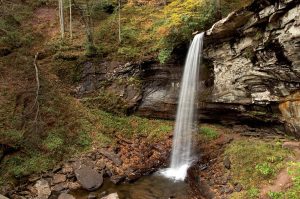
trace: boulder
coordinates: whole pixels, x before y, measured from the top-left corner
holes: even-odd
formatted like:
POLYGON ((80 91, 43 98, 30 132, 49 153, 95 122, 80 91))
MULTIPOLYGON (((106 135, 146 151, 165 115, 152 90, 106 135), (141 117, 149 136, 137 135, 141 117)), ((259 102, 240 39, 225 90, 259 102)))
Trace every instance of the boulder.
POLYGON ((36 182, 35 187, 37 191, 37 195, 36 199, 48 199, 48 198, 51 194, 51 192, 49 184, 46 180, 42 179, 36 182))
POLYGON ((61 193, 58 198, 59 199, 75 199, 75 197, 69 194, 65 193, 61 193))
POLYGON ((101 198, 102 199, 119 199, 119 197, 117 193, 114 193, 110 194, 106 196, 101 198))
POLYGON ((74 166, 75 174, 78 181, 84 189, 88 190, 89 191, 94 191, 98 189, 103 183, 103 171, 102 173, 98 173, 96 170, 92 169, 92 168, 80 163, 76 163, 78 164, 74 166))

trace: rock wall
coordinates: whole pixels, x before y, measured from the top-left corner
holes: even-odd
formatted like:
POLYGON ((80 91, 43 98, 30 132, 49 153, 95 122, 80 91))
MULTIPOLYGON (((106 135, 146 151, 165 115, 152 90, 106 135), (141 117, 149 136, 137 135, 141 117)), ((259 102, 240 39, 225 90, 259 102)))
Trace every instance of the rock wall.
POLYGON ((205 49, 204 57, 212 62, 214 69, 214 86, 213 86, 211 102, 218 103, 223 103, 225 106, 231 104, 238 104, 241 112, 249 112, 249 107, 259 115, 272 117, 280 122, 284 122, 286 127, 291 133, 300 135, 299 114, 300 110, 299 101, 299 94, 296 92, 300 90, 300 3, 296 0, 274 1, 257 1, 245 9, 232 13, 226 18, 216 23, 211 29, 206 32, 206 41, 207 45, 205 49), (255 111, 255 107, 261 108, 255 111))
MULTIPOLYGON (((255 0, 250 6, 230 14, 225 18, 214 24, 210 30, 206 31, 204 46, 203 61, 201 72, 201 88, 199 92, 198 114, 200 120, 220 122, 228 124, 235 124, 246 123, 253 126, 264 125, 284 127, 292 134, 300 137, 300 99, 299 95, 300 89, 300 4, 299 0, 255 0)), ((82 96, 89 92, 100 88, 112 93, 124 99, 127 104, 128 112, 147 117, 170 119, 175 117, 181 78, 187 49, 187 44, 175 50, 173 59, 169 63, 162 65, 154 61, 122 64, 118 63, 104 63, 84 66, 84 73, 83 82, 77 89, 76 93, 82 96), (131 78, 137 79, 138 83, 132 84, 131 78)))

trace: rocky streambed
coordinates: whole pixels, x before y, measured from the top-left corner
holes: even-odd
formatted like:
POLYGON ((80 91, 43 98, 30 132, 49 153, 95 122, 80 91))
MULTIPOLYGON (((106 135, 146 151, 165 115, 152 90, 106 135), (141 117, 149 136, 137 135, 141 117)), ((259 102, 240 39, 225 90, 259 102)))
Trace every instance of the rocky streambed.
MULTIPOLYGON (((2 188, 1 193, 12 199, 31 198, 36 198, 40 199, 47 198, 58 198, 63 193, 73 193, 76 195, 83 195, 87 197, 89 192, 93 192, 102 187, 124 186, 118 184, 127 183, 132 183, 143 176, 147 176, 158 170, 158 169, 167 165, 171 147, 171 134, 162 138, 158 141, 150 141, 144 137, 140 137, 132 139, 117 137, 117 143, 114 147, 96 148, 86 153, 58 164, 53 169, 46 172, 29 176, 21 180, 19 185, 14 187, 8 184, 2 188)), ((61 196, 64 198, 68 196, 61 196)), ((113 190, 118 191, 114 188, 113 190)))

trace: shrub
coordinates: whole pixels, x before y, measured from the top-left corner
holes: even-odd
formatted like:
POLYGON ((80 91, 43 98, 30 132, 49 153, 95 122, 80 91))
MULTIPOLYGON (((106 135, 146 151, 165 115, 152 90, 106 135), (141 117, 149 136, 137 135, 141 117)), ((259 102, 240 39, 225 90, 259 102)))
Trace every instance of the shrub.
POLYGON ((168 60, 169 60, 170 57, 172 52, 170 49, 164 49, 160 50, 158 57, 160 63, 163 64, 168 60))

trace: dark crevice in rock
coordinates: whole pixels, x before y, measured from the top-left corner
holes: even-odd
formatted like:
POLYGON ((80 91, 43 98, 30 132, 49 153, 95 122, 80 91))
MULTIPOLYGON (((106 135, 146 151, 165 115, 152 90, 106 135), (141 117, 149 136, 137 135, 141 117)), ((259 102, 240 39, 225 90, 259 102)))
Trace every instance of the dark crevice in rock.
POLYGON ((285 56, 283 47, 280 44, 278 40, 273 40, 275 41, 270 42, 265 45, 266 50, 269 50, 274 52, 276 56, 277 60, 277 63, 280 65, 292 66, 292 62, 285 56))

